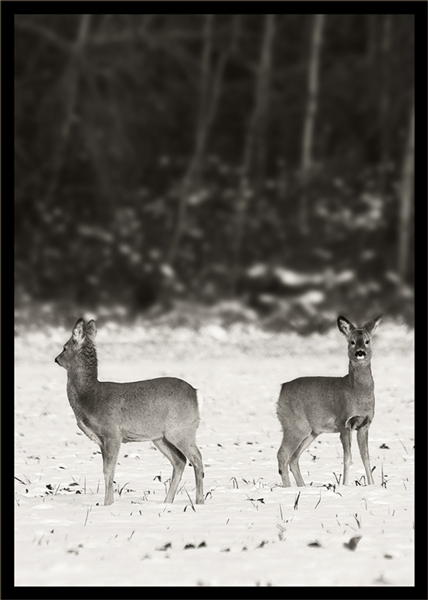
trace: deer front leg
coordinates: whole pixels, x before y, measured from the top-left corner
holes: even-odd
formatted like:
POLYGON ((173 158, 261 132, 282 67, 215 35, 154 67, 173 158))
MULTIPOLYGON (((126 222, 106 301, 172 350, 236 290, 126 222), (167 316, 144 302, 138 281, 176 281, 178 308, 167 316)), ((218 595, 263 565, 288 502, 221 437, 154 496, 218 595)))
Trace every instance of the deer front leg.
POLYGON ((103 470, 105 482, 105 492, 104 505, 109 505, 113 504, 114 500, 113 484, 114 480, 114 475, 119 451, 121 442, 117 439, 105 438, 101 445, 101 449, 103 461, 103 470))
POLYGON ((357 440, 361 456, 364 466, 368 485, 374 484, 374 480, 372 474, 370 466, 370 462, 368 444, 368 435, 369 425, 365 425, 357 430, 357 440))
POLYGON ((351 462, 351 430, 345 427, 340 433, 340 437, 343 448, 343 482, 342 480, 343 485, 348 485, 349 475, 349 469, 351 462))

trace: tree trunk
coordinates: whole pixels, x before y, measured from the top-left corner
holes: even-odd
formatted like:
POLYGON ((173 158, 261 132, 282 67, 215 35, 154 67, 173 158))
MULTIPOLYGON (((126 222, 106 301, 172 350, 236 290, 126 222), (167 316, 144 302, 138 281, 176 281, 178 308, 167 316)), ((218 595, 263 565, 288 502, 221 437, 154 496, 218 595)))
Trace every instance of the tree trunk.
POLYGON ((408 276, 410 249, 411 223, 414 177, 414 100, 410 112, 410 119, 408 136, 406 146, 402 172, 402 179, 400 189, 399 239, 398 260, 398 272, 402 281, 405 282, 408 276))
POLYGON ((390 127, 389 123, 390 105, 390 82, 391 78, 390 67, 391 39, 392 33, 392 15, 385 15, 383 25, 381 45, 381 73, 382 89, 380 99, 380 136, 381 140, 380 159, 380 168, 379 187, 381 195, 384 195, 389 158, 390 158, 390 127))
POLYGON ((302 146, 301 167, 301 173, 303 186, 300 209, 300 229, 303 234, 309 233, 308 222, 307 191, 307 186, 312 168, 313 160, 313 144, 315 121, 318 108, 319 96, 319 66, 325 15, 321 14, 314 15, 308 74, 308 92, 304 122, 302 146))
POLYGON ((53 163, 51 175, 45 195, 45 206, 49 206, 50 202, 54 195, 57 187, 63 164, 72 125, 77 98, 79 78, 79 62, 87 42, 90 23, 91 21, 91 15, 87 14, 81 14, 76 40, 72 49, 70 59, 62 77, 64 101, 64 118, 60 133, 57 147, 53 159, 53 163))
POLYGON ((245 223, 248 211, 250 198, 252 194, 249 183, 251 173, 255 163, 257 151, 263 143, 262 134, 265 129, 269 100, 272 65, 272 50, 275 33, 275 15, 270 14, 266 17, 256 84, 254 109, 250 119, 244 148, 238 199, 236 208, 235 227, 233 233, 233 252, 231 272, 231 291, 232 295, 236 294, 237 283, 240 273, 242 244, 245 231, 245 223))

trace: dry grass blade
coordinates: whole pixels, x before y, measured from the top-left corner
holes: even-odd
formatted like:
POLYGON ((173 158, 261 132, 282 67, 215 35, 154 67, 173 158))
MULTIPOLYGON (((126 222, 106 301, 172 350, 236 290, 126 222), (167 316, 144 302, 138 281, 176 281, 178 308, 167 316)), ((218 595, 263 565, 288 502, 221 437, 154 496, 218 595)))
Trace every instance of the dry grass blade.
MULTIPOLYGON (((184 491, 185 491, 187 495, 192 508, 195 513, 196 511, 196 510, 191 498, 185 487, 184 486, 184 491)), ((186 511, 187 505, 185 506, 184 512, 186 511)))

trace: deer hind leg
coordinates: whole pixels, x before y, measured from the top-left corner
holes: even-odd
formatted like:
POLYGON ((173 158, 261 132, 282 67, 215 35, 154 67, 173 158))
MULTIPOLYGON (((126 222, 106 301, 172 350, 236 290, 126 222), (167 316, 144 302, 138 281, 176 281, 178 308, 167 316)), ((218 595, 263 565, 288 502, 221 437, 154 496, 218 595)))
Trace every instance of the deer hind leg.
POLYGON ((300 444, 291 457, 289 465, 290 465, 290 469, 296 481, 296 484, 300 487, 306 486, 300 471, 299 462, 298 462, 301 455, 312 443, 319 435, 312 431, 306 438, 304 438, 300 444))
POLYGON ((349 470, 351 462, 351 429, 345 428, 340 431, 340 439, 342 444, 343 450, 343 476, 342 485, 348 485, 349 477, 349 470))
POLYGON ((114 494, 113 490, 114 476, 119 451, 121 443, 120 439, 112 438, 104 438, 100 444, 103 461, 103 469, 105 484, 105 492, 104 505, 111 505, 114 501, 114 494))
POLYGON ((196 488, 196 504, 204 504, 203 484, 204 470, 202 457, 199 449, 196 444, 195 437, 196 432, 192 430, 193 431, 168 433, 168 441, 180 450, 193 466, 195 476, 196 488))
POLYGON ((173 467, 172 480, 167 495, 165 499, 165 503, 172 503, 176 494, 186 463, 186 458, 183 453, 165 438, 160 438, 162 439, 153 440, 153 444, 166 456, 171 463, 173 467))
POLYGON ((370 462, 368 444, 368 436, 369 424, 365 424, 357 430, 357 440, 360 452, 361 457, 363 462, 366 474, 368 486, 374 484, 374 480, 372 474, 370 466, 370 462))
MULTIPOLYGON (((278 469, 284 487, 291 487, 288 470, 289 464, 294 454, 298 449, 301 443, 308 437, 308 433, 304 433, 294 430, 284 430, 283 439, 277 454, 278 464, 278 469)), ((301 484, 296 480, 298 485, 305 485, 300 475, 301 484)), ((296 477, 294 473, 292 474, 296 477)))

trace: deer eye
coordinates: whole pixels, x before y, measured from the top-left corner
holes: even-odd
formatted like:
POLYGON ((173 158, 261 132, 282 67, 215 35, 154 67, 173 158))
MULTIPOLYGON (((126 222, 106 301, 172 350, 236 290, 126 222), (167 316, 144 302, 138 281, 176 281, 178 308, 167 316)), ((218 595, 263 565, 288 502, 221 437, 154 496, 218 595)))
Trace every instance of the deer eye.
POLYGON ((355 346, 355 341, 352 340, 351 343, 352 346, 355 346))
POLYGON ((367 345, 369 345, 370 341, 368 340, 366 340, 365 343, 367 345))

